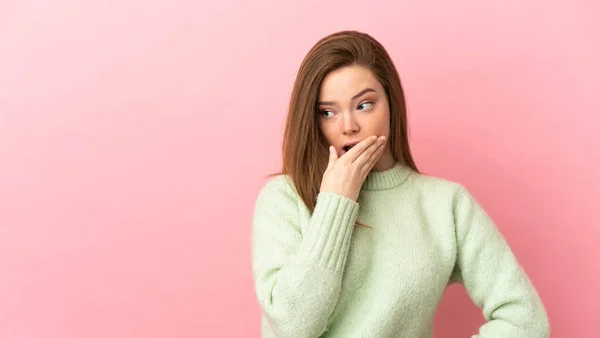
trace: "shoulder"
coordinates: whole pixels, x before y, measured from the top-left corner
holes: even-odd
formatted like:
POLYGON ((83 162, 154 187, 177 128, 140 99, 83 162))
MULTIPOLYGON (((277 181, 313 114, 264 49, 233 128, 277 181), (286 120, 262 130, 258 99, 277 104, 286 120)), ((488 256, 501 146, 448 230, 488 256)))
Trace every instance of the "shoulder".
POLYGON ((287 175, 280 174, 267 178, 267 179, 262 186, 259 191, 259 195, 261 194, 284 193, 294 193, 295 191, 294 185, 291 178, 287 175))
POLYGON ((294 232, 300 232, 299 219, 299 205, 300 199, 289 176, 280 174, 267 179, 259 190, 254 203, 253 222, 253 226, 255 234, 264 233, 270 233, 274 234, 283 229, 293 229, 294 232))
POLYGON ((475 213, 479 213, 486 214, 482 206, 472 193, 466 186, 459 182, 430 175, 424 174, 415 174, 413 178, 415 185, 420 190, 421 196, 429 200, 436 201, 436 203, 448 207, 456 217, 468 215, 475 213))
POLYGON ((288 175, 280 174, 269 178, 268 178, 259 190, 256 199, 256 203, 258 204, 266 202, 272 203, 277 202, 283 202, 287 201, 289 202, 296 201, 299 197, 291 179, 288 175))
POLYGON ((424 194, 449 198, 453 199, 468 192, 464 185, 458 182, 429 174, 420 173, 416 173, 411 176, 411 182, 413 187, 424 194))

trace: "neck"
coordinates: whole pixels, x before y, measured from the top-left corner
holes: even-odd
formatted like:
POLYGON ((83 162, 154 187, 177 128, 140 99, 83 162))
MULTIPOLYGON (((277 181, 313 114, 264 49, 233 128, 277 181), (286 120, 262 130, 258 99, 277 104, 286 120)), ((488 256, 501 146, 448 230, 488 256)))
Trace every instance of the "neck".
POLYGON ((360 190, 384 190, 396 187, 402 184, 414 171, 410 168, 403 165, 399 162, 394 161, 394 164, 390 168, 379 171, 372 170, 367 176, 360 190))
POLYGON ((396 162, 393 157, 389 150, 390 149, 387 149, 381 158, 376 162, 371 171, 372 172, 380 172, 388 170, 392 168, 393 168, 396 163, 396 162))

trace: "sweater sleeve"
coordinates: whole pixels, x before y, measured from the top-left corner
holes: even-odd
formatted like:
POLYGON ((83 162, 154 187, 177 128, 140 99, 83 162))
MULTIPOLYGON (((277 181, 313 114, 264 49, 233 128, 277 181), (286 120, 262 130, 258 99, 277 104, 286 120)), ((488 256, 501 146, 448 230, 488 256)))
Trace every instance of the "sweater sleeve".
POLYGON ((322 193, 318 195, 315 209, 305 230, 301 230, 298 205, 299 197, 285 181, 283 175, 267 182, 258 195, 254 210, 252 236, 252 262, 256 293, 259 303, 273 331, 279 337, 317 337, 326 331, 328 320, 336 305, 340 293, 342 276, 351 237, 358 210, 358 203, 343 196, 332 193, 322 193))
POLYGON ((451 282, 458 282, 464 286, 471 299, 482 311, 487 322, 479 328, 478 333, 471 338, 513 337, 544 338, 549 337, 549 323, 545 309, 537 292, 503 237, 489 216, 462 185, 454 203, 454 211, 458 251, 456 265, 451 278, 451 282))

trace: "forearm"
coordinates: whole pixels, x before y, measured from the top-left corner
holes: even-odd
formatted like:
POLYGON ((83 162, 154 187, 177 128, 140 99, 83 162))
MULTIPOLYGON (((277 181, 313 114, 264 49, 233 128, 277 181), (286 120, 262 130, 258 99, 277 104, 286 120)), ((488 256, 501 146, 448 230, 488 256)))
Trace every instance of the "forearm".
POLYGON ((274 331, 281 337, 315 337, 321 335, 326 329, 327 321, 336 306, 341 288, 341 280, 358 208, 358 204, 350 199, 331 193, 321 193, 318 198, 316 207, 307 228, 303 232, 301 242, 295 247, 294 252, 286 261, 278 265, 271 264, 271 269, 263 271, 264 279, 258 282, 259 300, 264 313, 268 318, 274 331))
POLYGON ((479 330, 478 334, 473 336, 477 338, 510 337, 545 338, 549 337, 549 326, 546 311, 538 294, 531 281, 513 253, 505 239, 495 226, 492 220, 466 190, 462 190, 456 208, 458 256, 455 276, 465 287, 474 303, 481 308, 487 321, 479 330))

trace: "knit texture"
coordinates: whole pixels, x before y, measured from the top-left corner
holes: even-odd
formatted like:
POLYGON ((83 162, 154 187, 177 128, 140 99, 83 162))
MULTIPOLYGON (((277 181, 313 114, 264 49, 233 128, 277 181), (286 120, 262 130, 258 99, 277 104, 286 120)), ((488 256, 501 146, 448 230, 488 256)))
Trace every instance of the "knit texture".
POLYGON ((363 185, 357 202, 335 193, 319 193, 315 210, 312 215, 297 194, 289 177, 282 175, 270 178, 258 193, 254 211, 252 233, 252 265, 257 299, 263 311, 261 325, 262 337, 432 337, 435 313, 445 290, 452 283, 461 283, 487 320, 472 337, 549 338, 549 325, 546 312, 539 296, 528 277, 491 219, 468 191, 458 183, 417 173, 397 163, 393 168, 380 172, 370 172, 363 185), (356 220, 373 228, 355 227, 356 220))

